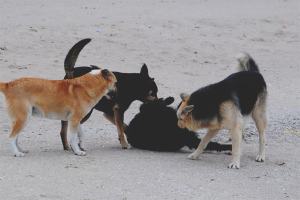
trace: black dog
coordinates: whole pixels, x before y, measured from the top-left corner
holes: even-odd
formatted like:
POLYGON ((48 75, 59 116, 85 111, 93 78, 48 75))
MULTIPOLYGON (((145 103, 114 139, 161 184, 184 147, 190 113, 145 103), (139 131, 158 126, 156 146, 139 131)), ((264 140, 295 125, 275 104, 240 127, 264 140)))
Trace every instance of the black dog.
MULTIPOLYGON (((169 97, 165 99, 159 99, 151 101, 148 101, 141 105, 140 109, 140 113, 138 113, 130 123, 127 129, 126 133, 128 142, 134 147, 141 149, 147 150, 158 151, 176 151, 180 149, 185 146, 189 147, 190 149, 197 148, 201 140, 197 137, 195 132, 192 132, 187 129, 183 129, 179 128, 177 124, 178 120, 176 115, 176 111, 174 108, 166 106, 174 102, 174 97, 169 97)), ((232 145, 222 145, 215 142, 211 142, 207 145, 206 150, 224 151, 232 149, 232 145)))
MULTIPOLYGON (((113 72, 117 79, 116 85, 119 92, 117 96, 110 99, 104 97, 95 105, 94 109, 104 112, 104 116, 111 122, 117 126, 119 138, 121 144, 124 149, 129 147, 127 143, 124 138, 123 131, 126 134, 127 125, 123 123, 124 117, 125 112, 133 101, 138 100, 144 102, 148 100, 153 100, 157 98, 157 93, 158 89, 156 83, 154 82, 154 78, 150 78, 148 74, 148 67, 144 64, 141 69, 140 73, 127 73, 113 72)), ((64 79, 70 79, 78 77, 90 72, 93 69, 98 68, 97 66, 85 67, 80 67, 74 68, 78 55, 85 45, 91 41, 91 39, 84 39, 75 44, 69 52, 66 57, 64 66, 66 74, 64 79)), ((67 139, 67 128, 68 122, 62 120, 61 137, 64 149, 65 150, 70 150, 70 148, 67 139)), ((81 123, 84 123, 90 116, 93 110, 93 109, 82 119, 81 123)))

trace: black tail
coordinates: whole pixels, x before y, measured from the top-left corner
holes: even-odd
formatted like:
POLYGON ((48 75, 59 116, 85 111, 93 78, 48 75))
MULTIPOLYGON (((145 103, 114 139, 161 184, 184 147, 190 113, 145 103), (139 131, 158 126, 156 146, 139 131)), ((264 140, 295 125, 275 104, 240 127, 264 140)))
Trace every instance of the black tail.
POLYGON ((74 78, 74 67, 78 56, 80 52, 84 47, 87 44, 92 40, 88 38, 86 39, 84 39, 75 44, 70 50, 67 55, 64 62, 64 66, 67 78, 70 79, 74 78))
POLYGON ((237 59, 239 63, 239 67, 238 65, 240 71, 246 71, 259 72, 259 69, 257 65, 254 60, 253 60, 249 54, 245 53, 240 53, 242 54, 239 54, 237 59))

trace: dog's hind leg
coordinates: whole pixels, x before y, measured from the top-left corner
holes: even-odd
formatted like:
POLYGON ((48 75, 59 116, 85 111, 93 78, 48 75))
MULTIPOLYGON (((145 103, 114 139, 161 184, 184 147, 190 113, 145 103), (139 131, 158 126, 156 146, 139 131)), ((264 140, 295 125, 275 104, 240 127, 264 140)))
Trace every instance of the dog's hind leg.
POLYGON ((188 156, 189 159, 195 159, 199 158, 200 155, 206 147, 207 145, 211 140, 213 138, 217 135, 220 129, 209 129, 206 134, 201 141, 198 147, 193 153, 188 156))
MULTIPOLYGON (((19 151, 20 152, 24 153, 28 153, 29 151, 28 150, 24 150, 19 146, 18 139, 20 134, 18 134, 17 137, 16 141, 16 145, 19 151)), ((25 126, 26 126, 26 125, 25 124, 25 126)))
MULTIPOLYGON (((29 151, 22 150, 19 145, 18 142, 18 137, 20 133, 25 127, 29 120, 31 115, 31 112, 29 108, 27 110, 26 106, 24 109, 24 106, 18 106, 18 109, 14 108, 13 111, 11 110, 13 109, 7 109, 10 110, 9 115, 12 122, 12 130, 9 136, 9 141, 12 147, 14 155, 17 157, 24 157, 24 153, 28 152, 29 151), (12 112, 16 111, 17 113, 12 112)), ((17 105, 19 104, 18 102, 17 105)), ((9 105, 8 108, 10 107, 9 105)))
POLYGON ((258 130, 259 134, 259 152, 256 158, 256 161, 261 162, 263 162, 265 159, 265 145, 266 137, 265 132, 267 124, 267 117, 266 104, 263 103, 259 105, 256 105, 252 113, 252 116, 258 130))
POLYGON ((240 163, 241 147, 243 135, 242 133, 243 129, 243 125, 239 124, 234 127, 230 131, 232 138, 232 154, 233 158, 232 163, 231 162, 228 166, 228 168, 232 168, 239 169, 240 167, 240 163))
MULTIPOLYGON (((83 156, 87 154, 85 152, 80 150, 78 145, 77 142, 77 134, 78 136, 77 132, 79 127, 79 123, 80 123, 78 119, 78 121, 76 120, 70 120, 68 124, 69 124, 70 134, 70 139, 71 147, 76 155, 78 155, 83 156)), ((82 138, 81 138, 82 140, 84 139, 82 138)))

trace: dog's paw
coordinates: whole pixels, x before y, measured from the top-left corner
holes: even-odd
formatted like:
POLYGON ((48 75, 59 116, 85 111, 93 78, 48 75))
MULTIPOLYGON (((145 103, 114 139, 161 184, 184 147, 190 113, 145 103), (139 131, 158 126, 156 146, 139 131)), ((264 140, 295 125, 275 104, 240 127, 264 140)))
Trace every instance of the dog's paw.
POLYGON ((264 162, 265 160, 265 156, 259 155, 256 157, 256 161, 259 162, 264 162))
POLYGON ((80 156, 85 156, 87 154, 83 151, 78 151, 74 153, 77 155, 80 156))
POLYGON ((228 168, 237 169, 241 168, 240 167, 240 165, 239 164, 231 163, 228 165, 228 168))
POLYGON ((78 143, 80 144, 78 144, 79 148, 83 151, 86 151, 86 149, 83 144, 78 143))
POLYGON ((23 153, 19 152, 15 153, 14 152, 15 157, 25 157, 25 155, 23 153))
POLYGON ((189 155, 188 158, 194 160, 194 159, 198 159, 200 156, 200 154, 194 153, 193 153, 189 155))

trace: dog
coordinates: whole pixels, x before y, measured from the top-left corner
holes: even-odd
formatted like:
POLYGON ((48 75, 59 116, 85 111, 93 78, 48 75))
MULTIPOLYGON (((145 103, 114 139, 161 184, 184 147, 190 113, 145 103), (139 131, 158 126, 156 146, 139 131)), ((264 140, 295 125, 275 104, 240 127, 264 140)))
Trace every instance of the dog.
POLYGON ((242 132, 247 118, 252 117, 255 123, 259 133, 259 153, 255 160, 262 163, 265 159, 265 131, 267 124, 267 87, 263 77, 260 73, 258 67, 253 59, 247 53, 241 53, 238 58, 240 72, 232 74, 220 82, 206 86, 197 90, 190 95, 184 94, 185 93, 180 94, 182 101, 183 101, 177 112, 178 122, 178 126, 182 128, 187 128, 190 130, 195 130, 204 128, 208 129, 206 134, 195 151, 187 158, 192 159, 197 159, 205 148, 209 141, 218 133, 220 129, 226 129, 230 131, 232 139, 232 152, 233 158, 232 163, 229 164, 228 168, 240 168, 241 145, 243 136, 242 132))
POLYGON ((89 113, 92 109, 104 95, 112 99, 117 93, 117 89, 116 85, 117 79, 113 73, 105 69, 104 70, 96 69, 81 77, 70 80, 50 80, 35 78, 22 78, 6 83, 0 82, 0 91, 5 94, 6 105, 9 117, 12 123, 12 130, 9 136, 9 141, 12 147, 14 155, 17 157, 23 157, 28 151, 22 150, 18 143, 18 138, 20 133, 29 121, 31 116, 35 116, 52 119, 68 121, 71 134, 71 146, 76 155, 82 156, 86 154, 84 151, 84 132, 81 126, 80 122, 85 115, 89 113), (81 151, 76 141, 77 139, 77 132, 79 137, 79 143, 81 151))
MULTIPOLYGON (((81 120, 81 124, 85 122, 91 116, 93 109, 104 112, 103 116, 112 123, 117 126, 119 140, 123 148, 130 148, 124 137, 123 132, 126 136, 126 132, 127 126, 124 122, 124 113, 129 107, 133 101, 138 100, 144 102, 148 100, 152 100, 157 99, 157 95, 158 89, 154 79, 149 77, 148 69, 145 63, 141 69, 140 73, 127 73, 113 72, 116 77, 118 81, 116 84, 119 94, 115 97, 111 99, 108 99, 104 96, 85 117, 81 120)), ((83 75, 90 72, 91 70, 99 68, 92 64, 91 67, 78 67, 74 68, 78 55, 85 45, 89 43, 92 39, 83 39, 74 45, 70 50, 65 59, 64 66, 66 74, 64 79, 72 79, 83 75)), ((62 121, 61 126, 61 130, 60 134, 64 150, 70 150, 70 148, 67 139, 67 121, 62 121)))
MULTIPOLYGON (((197 136, 195 132, 192 132, 187 129, 182 129, 178 127, 177 122, 176 110, 168 105, 172 104, 174 101, 174 97, 169 97, 165 99, 162 98, 151 101, 146 102, 140 106, 140 111, 132 120, 129 124, 126 133, 129 144, 136 148, 147 150, 156 151, 177 151, 186 146, 191 149, 196 149, 201 140, 197 136)), ((232 145, 222 145, 216 142, 209 142, 205 150, 220 151, 232 150, 232 145)))

